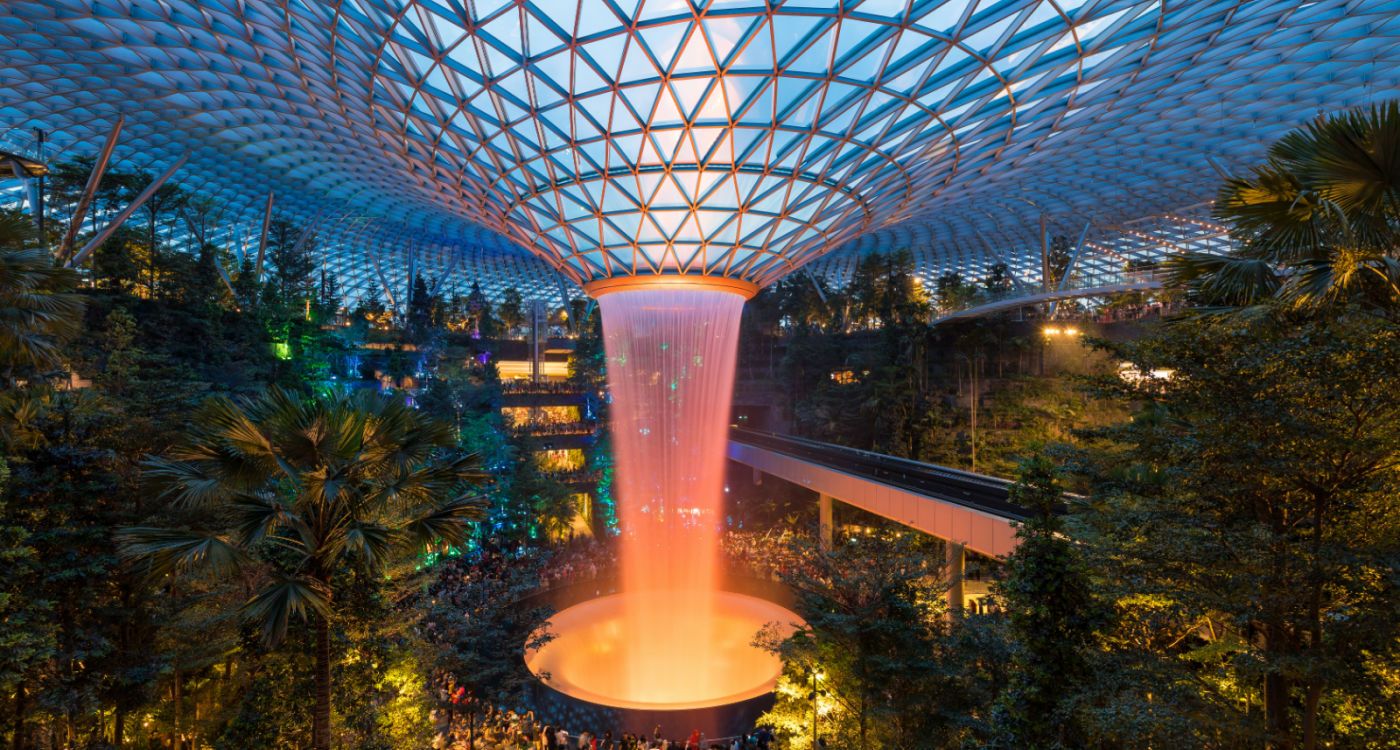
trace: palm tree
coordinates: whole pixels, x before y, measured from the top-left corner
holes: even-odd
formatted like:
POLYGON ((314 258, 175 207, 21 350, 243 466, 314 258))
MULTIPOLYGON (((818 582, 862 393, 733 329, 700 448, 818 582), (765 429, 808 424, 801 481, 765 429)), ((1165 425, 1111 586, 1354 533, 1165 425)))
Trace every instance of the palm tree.
POLYGON ((30 221, 17 213, 0 212, 0 373, 6 385, 13 385, 16 377, 27 372, 41 372, 61 364, 59 344, 80 332, 83 318, 83 298, 72 292, 78 280, 74 271, 55 266, 48 253, 34 244, 35 237, 30 221))
POLYGON ((1243 309, 1273 300, 1299 310, 1316 310, 1336 304, 1358 304, 1375 309, 1394 310, 1400 306, 1400 102, 1394 101, 1365 110, 1354 110, 1319 119, 1279 140, 1269 151, 1265 162, 1248 176, 1228 179, 1216 203, 1215 214, 1230 225, 1240 247, 1228 256, 1187 254, 1167 264, 1168 276, 1207 304, 1243 309))
POLYGON ((481 503, 463 492, 485 476, 476 469, 475 457, 456 452, 453 428, 427 417, 402 401, 363 391, 355 394, 330 393, 307 398, 274 387, 254 400, 213 399, 200 410, 185 441, 164 457, 147 461, 147 474, 163 486, 173 505, 211 523, 193 529, 129 528, 117 536, 123 555, 144 565, 154 579, 187 570, 231 577, 253 567, 264 571, 261 585, 243 608, 245 616, 260 625, 262 638, 270 646, 283 640, 293 617, 312 622, 315 633, 315 701, 312 748, 326 750, 330 744, 330 625, 334 615, 337 573, 357 569, 380 576, 394 557, 435 544, 463 545, 470 521, 480 517, 481 503))

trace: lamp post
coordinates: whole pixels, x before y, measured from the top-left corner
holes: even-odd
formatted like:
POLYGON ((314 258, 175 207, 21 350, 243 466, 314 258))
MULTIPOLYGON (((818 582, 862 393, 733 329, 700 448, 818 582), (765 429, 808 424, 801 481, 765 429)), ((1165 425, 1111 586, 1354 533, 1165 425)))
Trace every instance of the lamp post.
POLYGON ((812 702, 812 750, 817 750, 818 744, 818 715, 819 697, 821 693, 818 687, 818 681, 824 677, 820 670, 808 667, 806 671, 811 680, 811 689, 809 693, 809 698, 812 702))

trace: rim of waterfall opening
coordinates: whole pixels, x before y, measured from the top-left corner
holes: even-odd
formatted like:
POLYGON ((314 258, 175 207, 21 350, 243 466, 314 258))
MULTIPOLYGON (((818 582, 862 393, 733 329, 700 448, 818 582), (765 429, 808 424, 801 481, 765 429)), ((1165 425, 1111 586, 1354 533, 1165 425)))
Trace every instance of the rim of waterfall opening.
POLYGON ((760 287, 752 282, 728 277, 685 274, 678 275, 642 275, 611 277, 587 282, 582 285, 584 292, 595 299, 614 292, 633 290, 666 289, 688 289, 722 291, 743 296, 746 300, 752 298, 760 291, 760 287))

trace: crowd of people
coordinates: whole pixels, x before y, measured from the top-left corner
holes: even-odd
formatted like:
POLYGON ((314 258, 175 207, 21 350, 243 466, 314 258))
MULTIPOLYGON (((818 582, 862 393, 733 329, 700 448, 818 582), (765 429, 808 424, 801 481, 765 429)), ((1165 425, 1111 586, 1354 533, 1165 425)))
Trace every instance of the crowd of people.
MULTIPOLYGON (((438 739, 434 746, 440 750, 681 750, 767 750, 773 735, 762 729, 743 737, 706 739, 697 731, 682 739, 663 737, 658 727, 649 733, 609 730, 598 732, 586 728, 549 726, 529 712, 488 706, 443 686, 437 715, 438 739)), ((583 538, 551 548, 479 549, 442 567, 432 591, 434 597, 464 607, 479 598, 484 590, 500 591, 498 584, 510 580, 516 586, 523 580, 522 593, 588 582, 612 574, 617 566, 618 546, 615 541, 583 538)), ((801 548, 790 531, 762 533, 732 530, 722 534, 721 548, 730 565, 764 578, 778 578, 801 563, 801 548)))
POLYGON ((616 566, 616 546, 610 543, 600 542, 592 538, 574 539, 569 544, 554 548, 542 562, 539 571, 539 583, 542 588, 552 588, 595 579, 611 571, 616 566))
POLYGON ((439 696, 446 707, 435 712, 434 717, 438 730, 434 750, 769 750, 774 736, 767 728, 759 728, 743 736, 709 739, 696 729, 683 739, 667 738, 659 725, 648 732, 575 730, 539 721, 532 712, 520 712, 477 703, 459 693, 439 696))
POLYGON ((596 422, 579 420, 581 421, 558 422, 556 423, 529 421, 512 425, 510 429, 516 434, 526 434, 537 436, 584 435, 591 434, 596 428, 596 422))
POLYGON ((573 470, 551 471, 544 472, 549 478, 560 483, 569 484, 596 483, 602 479, 602 472, 598 470, 580 469, 573 470))
POLYGON ((799 542, 799 536, 790 530, 772 531, 761 533, 736 530, 731 530, 724 533, 721 539, 721 546, 725 559, 733 566, 745 569, 758 576, 780 580, 801 566, 807 545, 799 542))
POLYGON ((582 392, 580 387, 574 383, 566 381, 554 381, 506 380, 501 383, 502 392, 508 394, 564 394, 569 395, 582 392))

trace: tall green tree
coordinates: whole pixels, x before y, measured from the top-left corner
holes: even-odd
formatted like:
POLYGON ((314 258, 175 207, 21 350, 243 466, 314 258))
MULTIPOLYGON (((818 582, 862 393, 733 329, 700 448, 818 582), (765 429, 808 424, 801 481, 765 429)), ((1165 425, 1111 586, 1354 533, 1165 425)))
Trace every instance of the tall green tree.
POLYGON ((481 478, 472 457, 455 451, 455 431, 397 400, 370 393, 324 394, 306 398, 275 388, 258 398, 239 401, 213 399, 197 416, 185 443, 149 462, 147 476, 161 484, 174 507, 191 512, 189 528, 131 527, 118 536, 124 556, 141 563, 153 577, 194 570, 223 577, 249 568, 263 571, 258 588, 243 610, 270 645, 283 641, 293 618, 312 622, 315 652, 312 748, 322 750, 330 747, 331 675, 331 636, 341 572, 355 568, 370 576, 381 574, 395 557, 434 544, 464 544, 469 521, 480 516, 480 503, 463 493, 481 478))
POLYGON ((995 586, 995 593, 1006 614, 1012 646, 1009 683, 996 705, 996 747, 1048 750, 1084 747, 1086 737, 1075 709, 1076 698, 1093 679, 1089 657, 1100 631, 1106 624, 1108 610, 1096 594, 1082 548, 1065 536, 1061 515, 1061 494, 1054 466, 1043 456, 1023 462, 1018 481, 1011 489, 1010 500, 1028 511, 1030 515, 1017 529, 1018 546, 1005 560, 1003 577, 995 586))
POLYGON ((6 571, 5 581, 0 586, 0 620, 5 626, 0 632, 0 695, 13 696, 10 708, 13 747, 22 748, 27 736, 25 723, 32 686, 29 682, 46 663, 50 663, 58 651, 58 638, 52 627, 53 603, 31 585, 41 576, 42 561, 27 529, 10 509, 7 495, 11 472, 6 461, 0 457, 0 563, 6 571))
POLYGON ((526 316, 523 299, 520 292, 513 286, 504 291, 502 301, 497 309, 497 315, 506 334, 510 333, 522 326, 526 323, 526 316))
MULTIPOLYGON (((1155 603, 1186 626, 1160 658, 1193 666, 1187 674, 1207 698, 1195 723, 1219 725, 1230 734, 1256 733, 1271 749, 1316 748, 1364 741, 1344 727, 1384 726, 1373 712, 1377 675, 1397 674, 1395 628, 1400 604, 1400 403, 1394 396, 1400 371, 1400 330, 1383 317, 1355 309, 1332 318, 1300 313, 1279 303, 1254 316, 1206 316, 1163 327, 1149 337, 1112 349, 1139 372, 1170 372, 1170 378, 1103 379, 1102 391, 1145 406, 1138 418, 1102 432, 1103 446, 1089 455, 1096 500, 1079 515, 1075 535, 1100 550, 1108 582, 1118 585, 1117 594, 1155 603)), ((1149 684, 1138 695, 1163 691, 1149 684)))
POLYGON ((841 545, 833 551, 806 550, 804 564, 791 566, 784 580, 797 593, 796 610, 805 620, 788 638, 770 627, 758 642, 782 657, 784 665, 775 707, 758 722, 774 725, 789 748, 811 749, 813 733, 832 742, 830 746, 866 750, 897 747, 954 747, 956 718, 940 710, 950 683, 941 679, 939 655, 943 625, 940 594, 941 559, 922 543, 908 536, 878 535, 841 545))
POLYGON ((435 350, 435 335, 440 331, 439 327, 442 321, 443 301, 435 291, 436 285, 418 273, 412 280, 410 297, 407 302, 404 331, 408 340, 414 342, 420 350, 435 350))

